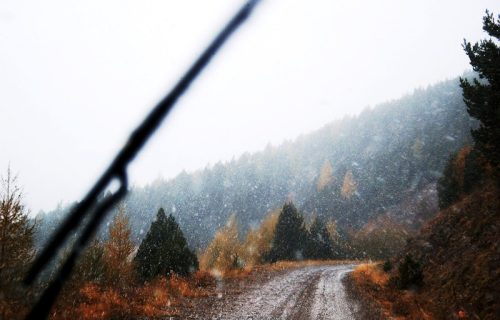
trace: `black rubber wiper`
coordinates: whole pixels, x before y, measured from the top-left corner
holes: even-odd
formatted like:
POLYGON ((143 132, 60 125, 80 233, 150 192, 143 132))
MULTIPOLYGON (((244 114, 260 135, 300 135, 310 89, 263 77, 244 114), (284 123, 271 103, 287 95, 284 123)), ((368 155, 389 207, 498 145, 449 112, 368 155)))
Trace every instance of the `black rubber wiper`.
POLYGON ((70 233, 81 225, 85 219, 89 219, 71 250, 69 255, 55 278, 43 292, 26 319, 43 319, 47 317, 64 283, 68 278, 80 253, 84 249, 105 215, 118 201, 124 197, 128 190, 127 175, 127 167, 160 125, 177 101, 185 92, 225 42, 248 17, 260 0, 249 0, 244 5, 214 39, 166 96, 150 113, 131 135, 127 142, 114 159, 111 164, 80 203, 76 206, 55 233, 48 244, 37 257, 24 279, 25 285, 32 285, 39 274, 56 255, 70 233), (98 202, 98 199, 115 178, 121 186, 116 192, 98 202))

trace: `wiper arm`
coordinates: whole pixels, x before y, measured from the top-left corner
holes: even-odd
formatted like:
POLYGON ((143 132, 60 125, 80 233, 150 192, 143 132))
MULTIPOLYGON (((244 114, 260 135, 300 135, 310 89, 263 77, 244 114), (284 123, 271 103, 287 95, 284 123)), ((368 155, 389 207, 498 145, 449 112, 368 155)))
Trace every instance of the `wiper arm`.
POLYGON ((31 285, 41 272, 54 257, 72 231, 79 227, 85 217, 91 217, 89 221, 73 247, 68 257, 60 269, 56 277, 42 294, 26 319, 38 319, 47 317, 64 283, 67 279, 80 253, 84 248, 94 233, 108 210, 126 195, 128 187, 127 180, 127 167, 160 125, 177 101, 181 97, 226 41, 249 16, 260 0, 249 0, 236 14, 215 38, 162 101, 153 109, 142 123, 134 130, 129 139, 108 168, 80 203, 72 211, 55 233, 48 244, 37 257, 24 279, 25 285, 31 285), (120 184, 119 190, 101 202, 96 202, 100 196, 115 178, 120 184))

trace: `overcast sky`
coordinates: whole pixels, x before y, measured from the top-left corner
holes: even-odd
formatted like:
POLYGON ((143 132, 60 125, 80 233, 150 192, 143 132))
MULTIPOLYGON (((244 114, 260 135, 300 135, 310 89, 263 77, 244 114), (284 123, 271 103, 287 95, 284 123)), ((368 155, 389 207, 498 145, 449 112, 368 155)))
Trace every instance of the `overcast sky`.
MULTIPOLYGON (((155 137, 130 168, 132 184, 144 185, 160 177, 171 178, 184 169, 192 171, 219 160, 228 160, 245 152, 263 149, 269 143, 275 145, 316 129, 347 114, 356 114, 364 108, 410 93, 416 88, 457 76, 470 67, 461 47, 463 37, 474 41, 486 36, 481 29, 484 9, 500 12, 500 2, 491 0, 358 1, 346 0, 264 0, 249 22, 238 32, 181 100, 155 137)), ((25 192, 25 204, 34 212, 53 209, 59 201, 72 201, 81 198, 125 141, 129 133, 164 94, 242 2, 234 0, 130 1, 2 0, 0 4, 0 170, 4 175, 9 162, 25 192)))

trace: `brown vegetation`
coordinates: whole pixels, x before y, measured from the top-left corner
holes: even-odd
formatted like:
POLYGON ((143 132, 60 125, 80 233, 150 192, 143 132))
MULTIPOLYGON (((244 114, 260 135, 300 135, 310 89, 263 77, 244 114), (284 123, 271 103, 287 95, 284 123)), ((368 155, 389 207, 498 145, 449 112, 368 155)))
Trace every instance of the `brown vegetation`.
POLYGON ((301 261, 279 261, 271 264, 263 265, 262 268, 270 270, 287 270, 301 268, 311 266, 323 266, 340 265, 353 263, 354 265, 361 262, 358 260, 303 260, 301 261))
POLYGON ((104 244, 104 263, 106 274, 106 280, 109 285, 120 287, 129 283, 132 279, 133 269, 132 271, 131 255, 134 249, 134 245, 131 239, 131 230, 129 226, 129 219, 125 211, 124 206, 120 206, 118 214, 114 218, 113 222, 109 228, 109 239, 104 244))
POLYGON ((500 230, 500 189, 495 182, 491 182, 442 212, 422 231, 421 235, 410 243, 406 251, 412 254, 422 265, 425 285, 423 289, 430 299, 440 303, 432 305, 435 311, 441 318, 452 318, 451 314, 466 314, 468 318, 495 319, 500 313, 500 304, 498 300, 500 293, 500 260, 498 242, 498 230, 500 230))
POLYGON ((240 245, 238 237, 238 228, 235 215, 232 215, 224 227, 215 234, 214 238, 205 251, 201 254, 199 259, 200 263, 200 270, 210 271, 216 273, 223 273, 229 270, 237 268, 240 266, 240 245))
POLYGON ((413 320, 436 319, 432 314, 423 309, 427 301, 423 299, 419 294, 413 291, 403 291, 399 290, 391 283, 389 275, 382 270, 381 264, 374 263, 372 264, 363 264, 358 266, 350 276, 348 280, 354 284, 349 286, 353 291, 355 298, 364 302, 368 305, 371 305, 373 309, 370 318, 375 319, 406 319, 413 320))
POLYGON ((274 236, 275 230, 279 215, 279 211, 273 211, 265 218, 257 229, 249 231, 243 244, 242 245, 241 256, 244 263, 245 267, 252 267, 264 263, 265 256, 271 249, 274 236))
POLYGON ((210 272, 216 276, 220 276, 226 274, 234 274, 242 271, 246 272, 256 266, 264 263, 265 255, 270 251, 279 212, 275 211, 269 214, 261 223, 259 227, 253 230, 248 231, 246 238, 243 242, 239 241, 237 221, 234 215, 231 216, 225 226, 217 232, 212 241, 204 252, 202 252, 199 259, 200 263, 200 269, 210 272))
POLYGON ((0 319, 7 319, 17 317, 22 317, 25 310, 30 299, 30 293, 21 284, 22 276, 25 272, 34 255, 33 235, 34 229, 34 225, 29 222, 27 211, 22 203, 22 194, 20 189, 16 184, 16 177, 12 176, 10 168, 8 168, 6 177, 0 179, 0 319))
POLYGON ((160 277, 152 281, 141 284, 129 283, 129 286, 119 289, 94 282, 86 282, 82 284, 78 291, 70 296, 62 296, 56 307, 51 314, 51 319, 109 319, 113 318, 128 319, 144 318, 153 319, 161 319, 179 314, 179 309, 184 307, 188 303, 186 298, 197 298, 210 296, 215 294, 215 279, 207 273, 200 271, 189 277, 180 277, 174 274, 168 278, 160 277))
POLYGON ((376 304, 386 317, 400 317, 407 319, 497 319, 500 312, 500 304, 498 300, 500 293, 500 259, 498 245, 498 230, 500 230, 500 189, 495 182, 491 182, 442 212, 424 228, 419 236, 411 240, 395 262, 395 268, 388 274, 384 274, 380 265, 359 266, 353 273, 351 279, 354 283, 357 294, 376 304), (397 270, 409 254, 422 268, 423 282, 420 287, 409 290, 399 290, 397 284, 400 276, 397 270))

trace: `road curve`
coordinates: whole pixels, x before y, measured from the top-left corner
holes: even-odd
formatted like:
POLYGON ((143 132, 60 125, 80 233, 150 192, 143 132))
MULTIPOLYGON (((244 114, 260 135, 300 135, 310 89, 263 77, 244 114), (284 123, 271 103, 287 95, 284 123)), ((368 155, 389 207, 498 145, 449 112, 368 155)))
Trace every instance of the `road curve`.
POLYGON ((232 301, 228 301, 223 311, 218 314, 214 319, 260 319, 290 319, 294 320, 317 319, 340 319, 344 320, 355 319, 355 315, 359 307, 346 298, 345 288, 342 282, 343 277, 353 269, 354 265, 339 265, 335 266, 312 266, 294 270, 274 278, 268 282, 241 294, 232 301))

